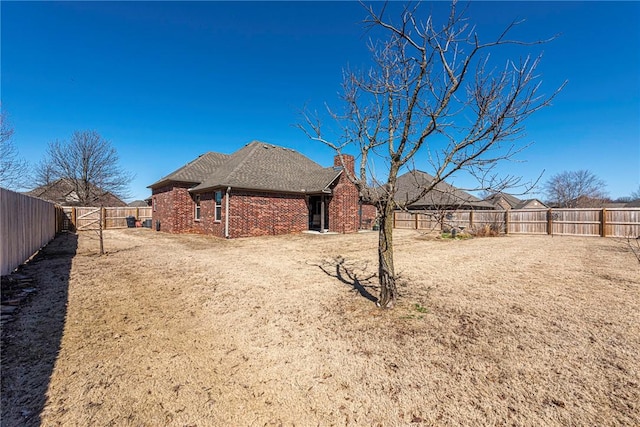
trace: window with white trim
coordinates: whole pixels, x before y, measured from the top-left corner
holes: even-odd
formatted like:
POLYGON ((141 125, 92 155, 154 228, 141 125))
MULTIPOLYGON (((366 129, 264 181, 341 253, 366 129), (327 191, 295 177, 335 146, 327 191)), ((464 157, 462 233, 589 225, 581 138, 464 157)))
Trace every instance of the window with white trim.
POLYGON ((194 217, 196 221, 200 221, 201 211, 200 195, 198 194, 196 195, 195 196, 195 206, 194 217))
POLYGON ((217 221, 221 221, 222 203, 222 191, 216 191, 215 194, 214 198, 215 204, 215 213, 214 220, 217 221))

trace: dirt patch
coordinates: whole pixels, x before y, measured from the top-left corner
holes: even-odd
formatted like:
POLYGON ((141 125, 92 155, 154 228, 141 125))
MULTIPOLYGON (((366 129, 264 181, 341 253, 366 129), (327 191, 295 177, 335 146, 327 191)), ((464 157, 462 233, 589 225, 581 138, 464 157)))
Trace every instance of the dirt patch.
POLYGON ((38 289, 16 321, 3 328, 2 425, 201 425, 640 425, 639 357, 640 351, 640 272, 636 259, 612 239, 520 236, 452 241, 428 239, 416 232, 400 230, 395 234, 396 264, 402 278, 402 300, 393 311, 379 311, 369 297, 376 296, 376 235, 302 235, 226 240, 202 236, 177 236, 140 229, 106 231, 106 256, 96 256, 97 242, 92 234, 81 234, 73 258, 57 270, 34 263, 28 274, 36 280, 38 289))

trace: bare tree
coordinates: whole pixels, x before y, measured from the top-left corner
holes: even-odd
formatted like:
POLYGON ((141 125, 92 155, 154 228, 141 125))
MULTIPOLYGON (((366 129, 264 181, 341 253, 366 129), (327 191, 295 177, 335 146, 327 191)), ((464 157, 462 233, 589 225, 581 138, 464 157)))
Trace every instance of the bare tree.
POLYGON ((14 130, 8 122, 6 117, 6 113, 3 110, 0 114, 0 185, 5 188, 14 190, 24 188, 28 182, 29 170, 28 163, 19 155, 18 151, 13 142, 13 136, 14 130))
POLYGON ((393 214, 395 209, 402 209, 423 197, 444 180, 463 169, 479 179, 478 189, 504 188, 518 180, 513 177, 498 178, 493 169, 498 161, 510 158, 528 144, 516 144, 516 140, 523 135, 523 122, 533 113, 548 105, 560 88, 550 96, 540 95, 540 81, 536 71, 540 57, 508 61, 499 69, 490 62, 489 52, 502 46, 537 44, 545 41, 526 42, 510 39, 510 33, 520 22, 511 22, 496 39, 484 42, 453 2, 445 23, 438 24, 432 15, 420 21, 419 5, 405 7, 396 24, 385 15, 386 5, 377 13, 372 6, 365 6, 368 16, 365 21, 371 30, 380 30, 386 34, 386 39, 370 45, 374 66, 367 72, 344 71, 343 96, 345 111, 339 114, 329 109, 329 114, 340 126, 340 137, 327 137, 318 114, 304 113, 305 124, 299 125, 311 139, 325 144, 340 154, 358 150, 359 166, 354 175, 345 168, 347 177, 357 186, 364 201, 376 205, 379 214, 378 277, 380 284, 379 307, 392 308, 398 296, 393 254, 393 214), (395 197, 398 173, 405 170, 415 170, 417 161, 421 161, 433 171, 434 180, 422 187, 412 199, 399 201, 395 197), (384 166, 384 177, 380 179, 380 165, 384 166))
POLYGON ((40 180, 50 182, 56 179, 66 179, 70 181, 77 195, 81 205, 89 206, 94 205, 106 192, 122 198, 126 197, 129 183, 133 176, 118 166, 118 154, 107 139, 102 138, 96 131, 77 131, 72 134, 70 141, 55 141, 49 144, 45 160, 40 163, 37 174, 40 180))
POLYGON ((36 166, 34 170, 34 183, 36 187, 44 186, 48 186, 52 184, 57 178, 53 164, 50 160, 41 160, 36 166))
POLYGON ((630 201, 633 201, 640 200, 640 184, 637 189, 633 192, 631 193, 630 197, 630 201))
POLYGON ((99 251, 100 255, 104 254, 103 226, 104 220, 103 215, 104 199, 109 193, 121 198, 126 197, 129 184, 133 176, 118 165, 118 156, 116 151, 107 140, 95 131, 77 131, 72 134, 70 141, 55 141, 49 144, 45 159, 39 163, 36 173, 36 178, 40 185, 47 185, 58 179, 63 179, 70 183, 76 193, 80 206, 100 206, 99 227, 96 231, 99 238, 99 251))
POLYGON ((545 184, 544 188, 549 204, 558 207, 575 208, 600 207, 607 199, 607 195, 605 189, 606 185, 604 181, 588 170, 579 170, 577 171, 565 171, 552 176, 545 184))

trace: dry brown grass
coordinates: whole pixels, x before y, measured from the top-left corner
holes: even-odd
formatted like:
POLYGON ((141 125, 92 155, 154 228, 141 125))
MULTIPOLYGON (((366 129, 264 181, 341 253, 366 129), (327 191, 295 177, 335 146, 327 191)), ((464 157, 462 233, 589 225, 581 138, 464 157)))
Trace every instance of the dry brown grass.
POLYGON ((107 256, 96 257, 97 243, 92 235, 82 234, 70 266, 54 266, 55 256, 29 266, 41 290, 3 334, 12 337, 3 348, 2 385, 2 425, 126 426, 379 425, 558 425, 639 426, 640 272, 633 254, 611 239, 528 236, 453 241, 426 238, 415 231, 396 231, 396 264, 402 278, 402 299, 394 311, 379 311, 363 294, 377 294, 374 278, 377 235, 302 235, 231 240, 189 235, 173 236, 145 229, 106 231, 107 256), (64 308, 52 322, 50 308, 64 308))

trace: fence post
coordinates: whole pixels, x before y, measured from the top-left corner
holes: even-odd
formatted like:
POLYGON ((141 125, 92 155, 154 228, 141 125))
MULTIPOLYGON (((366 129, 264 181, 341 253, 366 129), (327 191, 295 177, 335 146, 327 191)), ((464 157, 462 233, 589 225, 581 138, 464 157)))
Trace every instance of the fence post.
POLYGON ((393 215, 393 227, 395 230, 396 226, 396 219, 397 211, 394 210, 393 215))
POLYGON ((505 228, 505 234, 509 234, 509 214, 510 210, 505 210, 504 218, 505 228))
POLYGON ((469 228, 470 230, 473 229, 473 221, 474 211, 472 210, 470 211, 469 220, 469 228))
POLYGON ((102 229, 106 229, 107 220, 106 215, 106 209, 105 207, 101 207, 101 215, 102 229))
POLYGON ((412 215, 415 215, 415 229, 418 230, 419 228, 419 216, 420 214, 418 213, 416 213, 412 215))
POLYGON ((55 206, 56 222, 56 234, 62 231, 63 230, 63 226, 64 216, 63 208, 57 205, 55 206))
POLYGON ((77 216, 76 207, 72 207, 71 214, 71 222, 73 230, 77 230, 77 226, 76 224, 77 220, 77 216))
POLYGON ((136 215, 135 213, 136 220, 139 220, 140 219, 139 212, 139 207, 136 207, 136 215))
POLYGON ((607 227, 606 220, 606 210, 604 207, 601 212, 601 235, 602 237, 606 237, 606 225, 607 227))
POLYGON ((547 212, 547 233, 548 235, 552 235, 553 227, 553 216, 552 209, 549 209, 547 212))

